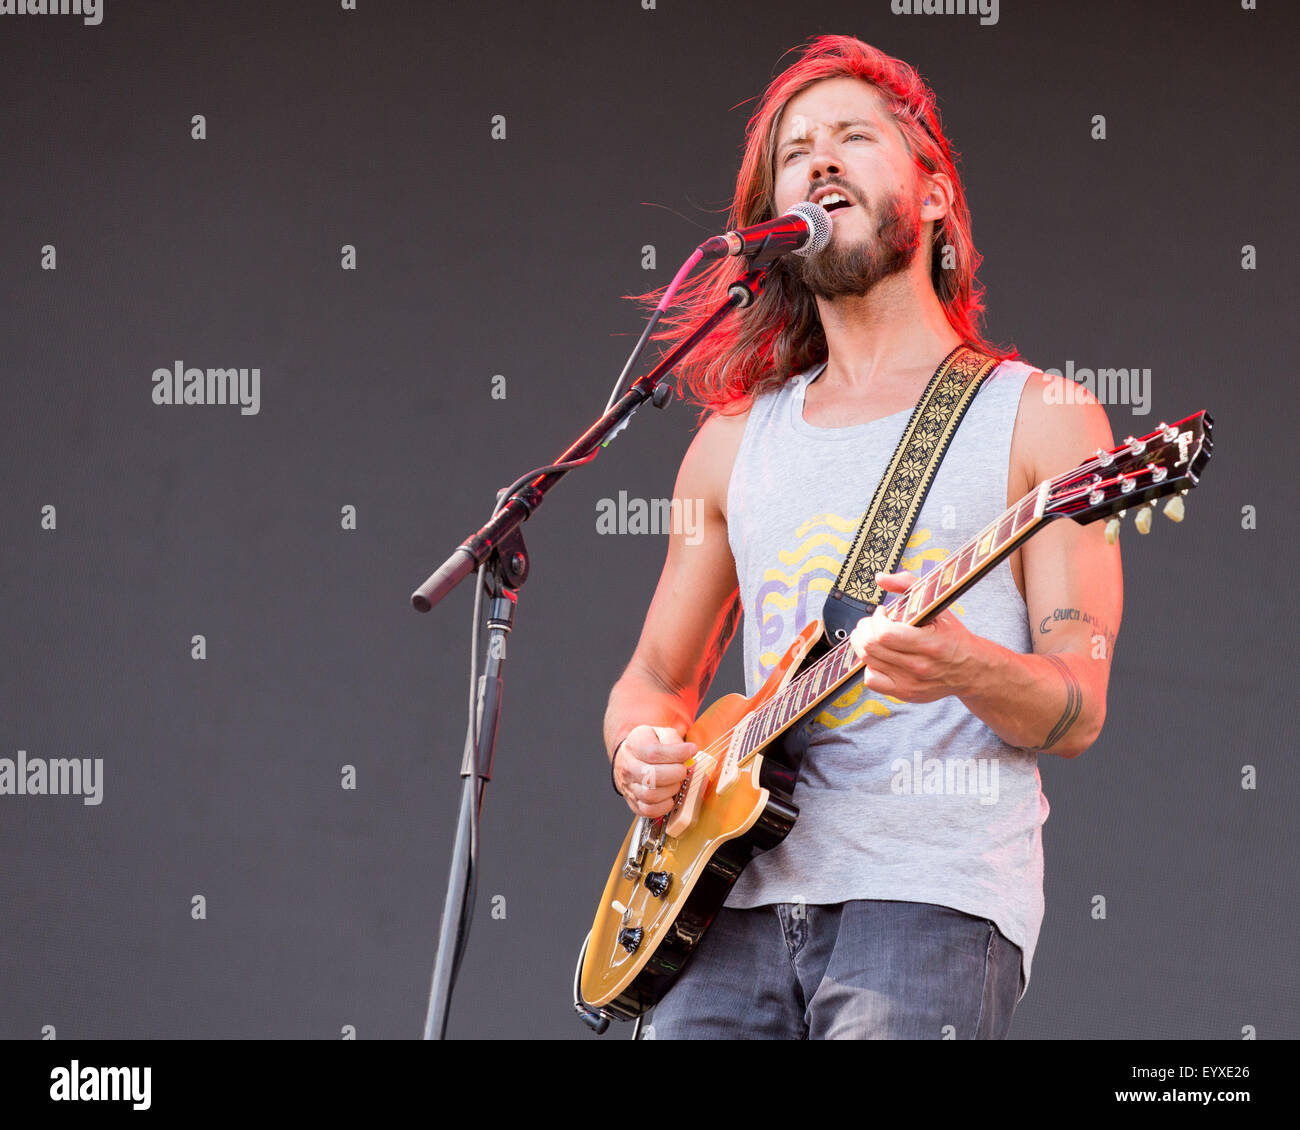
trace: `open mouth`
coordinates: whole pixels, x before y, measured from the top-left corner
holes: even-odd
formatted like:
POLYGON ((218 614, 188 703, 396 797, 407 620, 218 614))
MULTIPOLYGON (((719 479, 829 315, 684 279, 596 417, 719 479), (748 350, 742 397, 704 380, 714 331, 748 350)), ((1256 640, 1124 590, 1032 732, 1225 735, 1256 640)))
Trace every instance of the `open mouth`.
POLYGON ((826 212, 832 212, 854 206, 848 200, 840 200, 824 206, 826 212))

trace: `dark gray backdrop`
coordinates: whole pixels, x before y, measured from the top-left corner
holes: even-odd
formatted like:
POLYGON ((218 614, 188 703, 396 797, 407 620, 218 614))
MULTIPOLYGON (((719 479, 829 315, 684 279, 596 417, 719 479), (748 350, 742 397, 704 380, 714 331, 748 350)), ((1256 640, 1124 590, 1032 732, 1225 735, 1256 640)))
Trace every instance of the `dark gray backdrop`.
MULTIPOLYGON (((935 87, 966 176, 989 297, 989 332, 1034 363, 1150 367, 1151 415, 1109 407, 1116 437, 1207 407, 1218 421, 1216 458, 1183 523, 1125 539, 1126 599, 1103 738, 1078 761, 1043 757, 1047 917, 1013 1037, 1297 1036, 1294 630, 1288 553, 1294 546, 1295 21, 1281 2, 1001 2, 998 18, 892 15, 889 0, 789 2, 412 3, 106 3, 100 27, 69 17, 0 16, 3 345, 0 757, 102 757, 104 798, 0 796, 0 1037, 183 1037, 415 1037, 421 1030, 451 842, 467 694, 470 585, 423 618, 406 596, 487 513, 497 487, 557 454, 599 411, 642 322, 622 295, 660 284, 719 220, 732 191, 745 120, 783 52, 819 32, 853 33, 915 63, 935 87), (155 406, 150 374, 175 363, 261 368, 261 409, 155 406), (340 270, 341 245, 356 246, 358 270, 340 270), (341 530, 342 506, 357 507, 358 529, 341 530), (206 115, 207 140, 191 139, 192 115, 206 115), (1107 140, 1091 138, 1092 115, 1106 115, 1107 140), (1243 245, 1257 247, 1258 269, 1242 270, 1243 245)), ((605 696, 633 649, 667 547, 664 537, 597 535, 596 499, 668 496, 696 414, 681 404, 644 412, 594 464, 571 475, 524 530, 535 561, 510 643, 504 719, 486 811, 478 907, 450 1029, 455 1036, 588 1037, 568 1007, 572 961, 630 815, 611 795, 600 735, 605 696)), ((738 641, 707 697, 743 687, 738 641)))

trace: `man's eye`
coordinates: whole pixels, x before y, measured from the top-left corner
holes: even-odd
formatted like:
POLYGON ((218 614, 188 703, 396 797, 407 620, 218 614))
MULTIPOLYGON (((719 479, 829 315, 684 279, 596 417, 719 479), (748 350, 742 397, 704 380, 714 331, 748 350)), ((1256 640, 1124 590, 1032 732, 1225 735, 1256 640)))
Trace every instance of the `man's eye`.
POLYGON ((786 154, 784 159, 785 163, 789 163, 789 162, 793 157, 801 155, 802 151, 791 151, 786 154))

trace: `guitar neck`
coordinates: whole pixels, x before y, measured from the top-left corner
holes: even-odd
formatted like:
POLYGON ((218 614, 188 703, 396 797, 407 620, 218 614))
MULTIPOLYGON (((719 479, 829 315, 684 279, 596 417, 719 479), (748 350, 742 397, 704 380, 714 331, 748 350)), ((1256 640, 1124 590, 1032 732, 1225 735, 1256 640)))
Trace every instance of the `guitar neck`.
MULTIPOLYGON (((882 604, 886 615, 900 624, 919 625, 936 615, 981 578, 1049 520, 1043 513, 1051 483, 1044 482, 952 554, 943 565, 930 571, 905 592, 882 604)), ((742 756, 766 743, 829 697, 839 686, 865 667, 865 660, 859 659, 847 638, 792 681, 789 686, 752 715, 744 736, 742 756)))

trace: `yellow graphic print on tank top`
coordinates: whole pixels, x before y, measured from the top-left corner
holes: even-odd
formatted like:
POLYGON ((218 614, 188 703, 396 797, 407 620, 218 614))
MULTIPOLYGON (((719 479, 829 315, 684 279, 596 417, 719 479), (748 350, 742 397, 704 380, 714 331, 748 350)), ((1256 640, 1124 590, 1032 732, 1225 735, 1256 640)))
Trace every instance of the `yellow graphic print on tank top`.
MULTIPOLYGON (((826 511, 813 517, 794 531, 795 548, 777 553, 781 568, 767 568, 756 596, 759 648, 766 649, 759 653, 755 684, 760 686, 780 660, 781 653, 771 648, 782 639, 791 640, 809 623, 809 593, 829 593, 841 569, 863 514, 851 519, 826 511)), ((841 727, 868 713, 887 717, 892 711, 883 699, 896 705, 902 701, 890 695, 874 696, 857 676, 836 698, 826 701, 807 723, 809 729, 841 727)), ((950 550, 932 544, 932 534, 929 528, 916 528, 909 539, 897 569, 919 576, 929 566, 948 558, 950 550)), ((960 603, 949 606, 959 615, 965 615, 960 603)))

